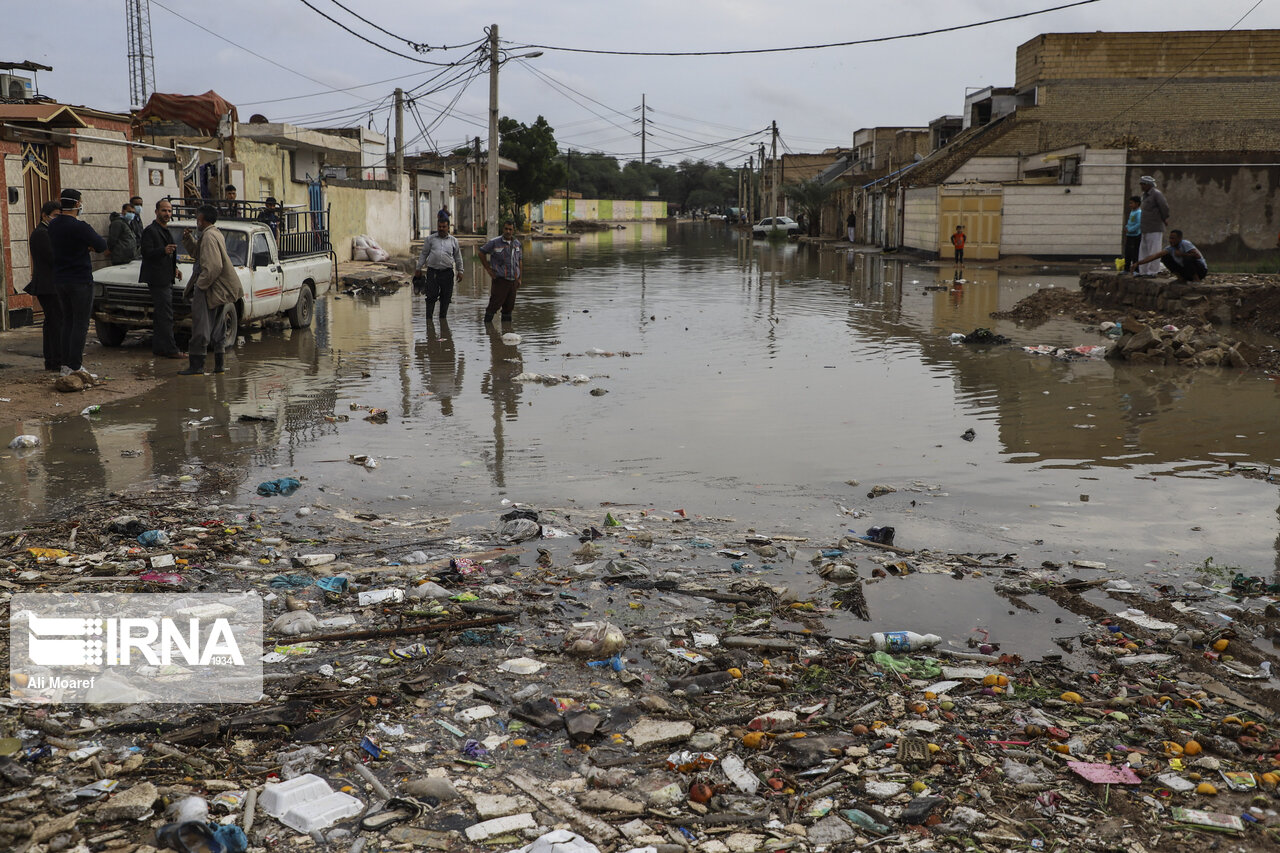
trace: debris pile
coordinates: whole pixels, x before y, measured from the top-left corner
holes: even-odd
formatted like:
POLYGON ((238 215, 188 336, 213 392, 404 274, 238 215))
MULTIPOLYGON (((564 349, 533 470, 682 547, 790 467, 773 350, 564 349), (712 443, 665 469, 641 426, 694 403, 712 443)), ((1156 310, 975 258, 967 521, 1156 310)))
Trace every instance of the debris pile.
POLYGON ((672 511, 611 509, 601 517, 517 506, 478 528, 458 529, 450 518, 409 525, 365 516, 350 530, 319 520, 324 504, 305 505, 306 482, 286 477, 264 485, 254 506, 216 505, 180 493, 124 516, 118 506, 10 535, 1 551, 5 591, 256 591, 266 603, 264 697, 248 706, 118 704, 76 707, 20 701, 26 687, 15 680, 0 736, 0 847, 11 850, 365 850, 752 851, 871 847, 882 850, 1203 848, 1213 831, 1259 847, 1280 841, 1273 799, 1280 763, 1268 659, 1257 642, 1280 621, 1274 589, 1243 574, 1226 586, 1192 584, 1141 591, 1125 580, 1063 576, 1108 571, 1094 560, 1021 568, 1015 555, 958 555, 902 548, 903 532, 883 524, 824 543, 731 528, 733 522, 672 511), (1080 616, 1058 641, 1064 653, 1029 662, 983 633, 961 642, 891 624, 864 635, 833 631, 837 614, 867 615, 866 591, 919 571, 950 574, 960 583, 991 583, 993 593, 1023 608, 1042 596, 1080 616), (787 577, 812 579, 809 595, 787 577))

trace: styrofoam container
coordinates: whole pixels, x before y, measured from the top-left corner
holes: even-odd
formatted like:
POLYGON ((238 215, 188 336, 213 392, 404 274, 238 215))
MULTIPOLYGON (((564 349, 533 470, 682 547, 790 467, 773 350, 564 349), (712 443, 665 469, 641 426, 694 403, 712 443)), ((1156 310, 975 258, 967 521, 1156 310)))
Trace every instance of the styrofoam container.
POLYGON ((334 792, 325 780, 313 774, 306 774, 284 782, 267 784, 258 801, 263 810, 286 826, 299 832, 306 833, 327 827, 340 820, 360 813, 365 808, 361 801, 350 795, 340 792, 334 792))

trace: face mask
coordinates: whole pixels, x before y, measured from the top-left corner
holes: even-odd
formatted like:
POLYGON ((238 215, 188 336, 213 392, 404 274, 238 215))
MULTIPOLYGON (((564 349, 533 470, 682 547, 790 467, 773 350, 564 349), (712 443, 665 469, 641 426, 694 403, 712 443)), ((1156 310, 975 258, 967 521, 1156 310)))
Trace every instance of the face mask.
POLYGON ((131 221, 136 218, 136 214, 132 212, 124 213, 124 217, 127 221, 131 221))

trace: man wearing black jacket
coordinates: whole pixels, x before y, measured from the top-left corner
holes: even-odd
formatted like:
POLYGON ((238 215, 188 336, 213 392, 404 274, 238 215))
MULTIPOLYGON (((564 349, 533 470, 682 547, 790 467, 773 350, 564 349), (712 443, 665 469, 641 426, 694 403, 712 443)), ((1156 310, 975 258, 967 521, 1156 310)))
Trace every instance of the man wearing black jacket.
POLYGON ((139 281, 148 284, 153 308, 153 324, 152 351, 155 356, 174 359, 186 358, 176 343, 174 335, 173 284, 183 278, 178 266, 176 243, 168 226, 172 216, 172 205, 167 199, 156 203, 156 220, 144 229, 141 241, 141 265, 139 281))
POLYGON ((44 315, 43 324, 43 359, 45 370, 58 371, 62 364, 62 330, 64 321, 61 306, 53 280, 53 250, 48 228, 49 221, 56 216, 60 208, 60 202, 52 200, 44 203, 41 209, 41 220, 29 237, 29 250, 32 268, 32 279, 25 292, 37 297, 44 315))
POLYGON ((98 378, 82 367, 83 354, 94 301, 91 251, 101 253, 106 251, 107 243, 91 226, 79 219, 82 209, 82 194, 76 189, 63 189, 60 198, 61 213, 50 222, 49 232, 54 254, 53 277, 64 315, 64 323, 61 333, 62 351, 61 370, 64 374, 79 373, 90 385, 98 378))

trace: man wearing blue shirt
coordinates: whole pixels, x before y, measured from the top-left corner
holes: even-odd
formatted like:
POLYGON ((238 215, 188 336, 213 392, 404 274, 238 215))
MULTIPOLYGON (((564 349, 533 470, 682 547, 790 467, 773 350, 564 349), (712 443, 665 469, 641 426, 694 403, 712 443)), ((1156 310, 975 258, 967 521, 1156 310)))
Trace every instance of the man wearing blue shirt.
POLYGON ((1195 282, 1203 280, 1207 274, 1207 261, 1199 250, 1189 241, 1184 239, 1181 231, 1173 228, 1170 232, 1170 245, 1159 252, 1137 261, 1140 265, 1158 260, 1171 272, 1182 280, 1195 282))
POLYGON ((1141 238, 1141 196, 1135 195, 1129 198, 1129 212, 1124 232, 1124 253, 1125 271, 1133 274, 1139 254, 1141 238))
POLYGON ((511 323, 517 290, 521 284, 522 264, 522 244, 514 238, 514 225, 509 219, 503 223, 501 237, 492 239, 479 248, 481 263, 491 278, 491 295, 483 319, 488 325, 500 308, 503 323, 511 323))

